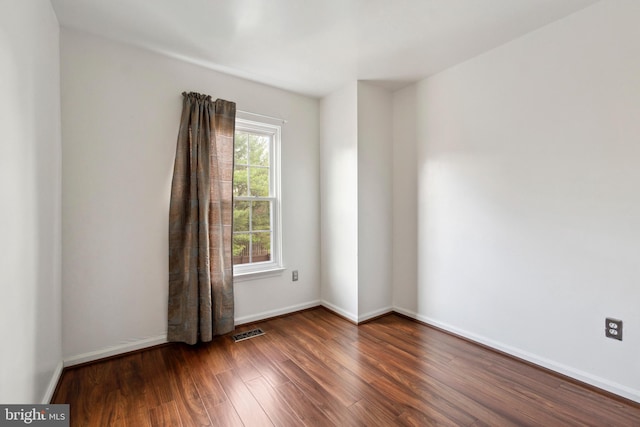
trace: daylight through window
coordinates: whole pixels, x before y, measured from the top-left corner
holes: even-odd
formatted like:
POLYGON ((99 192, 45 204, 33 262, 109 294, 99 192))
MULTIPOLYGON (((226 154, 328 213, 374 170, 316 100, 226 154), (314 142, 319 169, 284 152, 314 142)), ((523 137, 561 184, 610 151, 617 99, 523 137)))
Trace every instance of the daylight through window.
POLYGON ((273 269, 280 267, 280 258, 278 162, 280 127, 237 119, 235 131, 233 193, 234 197, 233 252, 234 273, 239 275, 273 269))

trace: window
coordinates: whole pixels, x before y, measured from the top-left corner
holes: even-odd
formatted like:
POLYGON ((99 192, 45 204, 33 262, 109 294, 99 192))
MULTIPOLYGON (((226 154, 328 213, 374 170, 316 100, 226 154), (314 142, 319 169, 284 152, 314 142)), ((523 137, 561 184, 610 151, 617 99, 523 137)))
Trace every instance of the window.
POLYGON ((279 179, 279 161, 280 127, 237 118, 236 125, 234 152, 234 166, 233 189, 234 202, 233 211, 233 253, 234 275, 239 276, 282 269, 281 254, 279 179))

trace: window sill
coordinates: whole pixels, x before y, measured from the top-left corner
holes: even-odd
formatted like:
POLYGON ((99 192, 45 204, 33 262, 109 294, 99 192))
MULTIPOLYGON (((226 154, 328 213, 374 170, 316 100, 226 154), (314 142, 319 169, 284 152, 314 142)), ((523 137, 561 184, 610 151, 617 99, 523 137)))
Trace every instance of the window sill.
POLYGON ((241 282, 260 279, 268 277, 279 276, 287 269, 283 267, 275 267, 256 271, 252 271, 237 273, 234 272, 234 282, 241 282))

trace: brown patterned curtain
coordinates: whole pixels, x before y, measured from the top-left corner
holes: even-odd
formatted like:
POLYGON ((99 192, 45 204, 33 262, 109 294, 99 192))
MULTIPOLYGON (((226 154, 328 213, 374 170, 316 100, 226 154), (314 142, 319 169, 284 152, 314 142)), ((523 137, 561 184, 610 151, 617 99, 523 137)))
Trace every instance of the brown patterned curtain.
POLYGON ((218 99, 214 103, 209 96, 191 92, 183 94, 183 108, 177 143, 171 193, 169 227, 169 290, 168 313, 168 341, 192 343, 211 341, 213 336, 228 333, 234 329, 234 303, 231 253, 232 217, 233 146, 235 126, 235 103, 218 99))

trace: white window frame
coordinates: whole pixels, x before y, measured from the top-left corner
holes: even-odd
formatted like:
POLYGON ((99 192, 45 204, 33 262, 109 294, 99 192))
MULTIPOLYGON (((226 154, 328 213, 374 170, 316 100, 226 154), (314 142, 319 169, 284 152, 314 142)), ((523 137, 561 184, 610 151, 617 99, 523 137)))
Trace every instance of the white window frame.
POLYGON ((264 135, 271 137, 269 150, 270 158, 269 169, 270 193, 269 197, 238 196, 234 197, 234 201, 251 201, 262 200, 271 202, 271 261, 233 265, 234 279, 251 279, 279 273, 284 270, 282 255, 282 228, 281 213, 280 160, 281 126, 239 118, 235 119, 235 130, 264 135))

